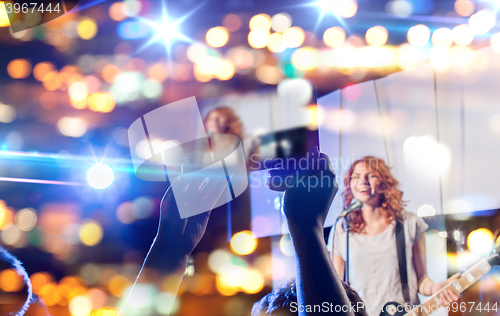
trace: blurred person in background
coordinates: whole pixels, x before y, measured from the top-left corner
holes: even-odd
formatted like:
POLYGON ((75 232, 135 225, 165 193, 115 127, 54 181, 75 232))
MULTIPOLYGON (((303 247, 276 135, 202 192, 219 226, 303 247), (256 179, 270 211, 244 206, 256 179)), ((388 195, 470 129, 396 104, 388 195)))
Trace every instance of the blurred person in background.
POLYGON ((212 146, 228 146, 229 144, 224 143, 225 140, 217 135, 228 134, 238 137, 242 141, 245 154, 245 159, 249 165, 249 158, 253 155, 259 155, 259 142, 257 138, 251 135, 244 134, 243 124, 238 116, 234 111, 234 110, 227 106, 219 106, 209 111, 203 121, 208 135, 212 141, 212 146))
MULTIPOLYGON (((405 210, 406 203, 402 199, 403 193, 399 188, 399 183, 391 174, 390 169, 382 159, 371 156, 366 156, 354 162, 350 167, 344 179, 345 188, 343 195, 345 208, 349 206, 355 197, 363 202, 363 207, 348 215, 351 226, 349 241, 350 255, 349 278, 350 283, 358 292, 365 303, 369 316, 379 316, 380 308, 390 301, 406 302, 405 297, 409 297, 409 303, 413 305, 419 304, 419 299, 417 293, 427 296, 434 294, 451 281, 459 278, 459 273, 446 280, 438 283, 433 282, 427 275, 426 266, 425 232, 429 227, 422 218, 411 212, 405 210), (398 222, 404 231, 407 273, 407 288, 403 290, 400 274, 398 256, 396 244, 396 228, 398 222), (405 290, 407 295, 402 294, 405 290)), ((329 237, 329 250, 332 254, 333 262, 338 275, 344 276, 346 255, 346 237, 345 226, 343 222, 339 222, 333 236, 333 228, 329 237)), ((441 304, 448 304, 458 300, 459 296, 450 290, 445 290, 439 295, 441 304)))
MULTIPOLYGON (((223 136, 225 135, 232 135, 237 137, 242 142, 248 172, 253 169, 249 158, 253 155, 259 155, 259 139, 253 136, 244 134, 243 124, 239 116, 229 106, 219 106, 209 111, 203 120, 205 128, 210 139, 212 152, 227 152, 227 148, 235 149, 238 145, 233 138, 223 136)), ((241 231, 250 229, 251 216, 250 211, 251 207, 250 200, 250 191, 248 186, 244 192, 229 203, 217 208, 221 210, 226 210, 226 212, 221 211, 215 212, 219 214, 223 213, 227 214, 227 221, 230 227, 227 231, 231 234, 241 231)), ((226 222, 223 220, 218 220, 218 222, 226 222)))

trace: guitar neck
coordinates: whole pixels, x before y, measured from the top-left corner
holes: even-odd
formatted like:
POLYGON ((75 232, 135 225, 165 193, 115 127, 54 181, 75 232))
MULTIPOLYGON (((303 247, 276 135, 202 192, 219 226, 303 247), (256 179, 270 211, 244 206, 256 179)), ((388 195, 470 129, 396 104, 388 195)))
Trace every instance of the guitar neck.
POLYGON ((451 290, 458 295, 465 290, 490 271, 492 267, 487 259, 483 259, 477 263, 469 269, 463 273, 461 275, 458 279, 447 285, 440 290, 434 294, 426 301, 408 312, 403 316, 427 316, 436 311, 439 304, 439 294, 445 290, 451 290))

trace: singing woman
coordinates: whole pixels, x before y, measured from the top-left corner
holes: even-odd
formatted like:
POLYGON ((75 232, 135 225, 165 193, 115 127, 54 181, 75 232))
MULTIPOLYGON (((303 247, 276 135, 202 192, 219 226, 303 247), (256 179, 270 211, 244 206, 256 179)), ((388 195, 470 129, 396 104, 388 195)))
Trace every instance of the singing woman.
MULTIPOLYGON (((425 231, 429 228, 424 220, 413 213, 405 210, 406 205, 402 198, 403 193, 398 187, 398 182, 392 175, 389 168, 382 159, 371 156, 367 156, 356 161, 351 165, 344 179, 345 189, 343 195, 345 207, 349 206, 353 198, 360 199, 363 203, 363 207, 349 215, 351 226, 349 241, 349 279, 352 286, 357 290, 364 302, 369 316, 378 316, 383 305, 390 301, 405 302, 399 271, 399 264, 396 243, 396 222, 401 222, 404 230, 407 270, 408 300, 411 305, 419 304, 418 293, 428 296, 437 292, 449 282, 458 278, 458 274, 443 282, 435 283, 427 276, 425 250, 425 231)), ((334 245, 332 256, 334 266, 339 276, 344 276, 346 253, 346 236, 344 223, 340 222, 337 226, 334 241, 332 232, 329 238, 329 250, 334 245)), ((458 300, 459 296, 450 290, 445 290, 439 295, 441 304, 447 304, 458 300)))

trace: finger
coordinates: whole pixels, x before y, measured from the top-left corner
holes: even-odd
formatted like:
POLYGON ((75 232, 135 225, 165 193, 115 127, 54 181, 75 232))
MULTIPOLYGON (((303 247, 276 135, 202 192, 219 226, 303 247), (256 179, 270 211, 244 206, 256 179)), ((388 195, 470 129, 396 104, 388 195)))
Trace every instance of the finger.
POLYGON ((462 275, 459 273, 454 274, 452 277, 451 276, 448 280, 452 281, 457 279, 462 275))
POLYGON ((449 303, 444 296, 444 294, 442 293, 440 293, 439 296, 440 305, 445 306, 449 305, 449 303))
POLYGON ((454 302, 458 300, 459 299, 459 295, 457 294, 452 290, 446 290, 446 291, 448 296, 451 301, 449 302, 454 302))
POLYGON ((447 302, 450 303, 454 301, 453 297, 451 295, 450 290, 445 290, 444 292, 443 290, 443 295, 447 302))

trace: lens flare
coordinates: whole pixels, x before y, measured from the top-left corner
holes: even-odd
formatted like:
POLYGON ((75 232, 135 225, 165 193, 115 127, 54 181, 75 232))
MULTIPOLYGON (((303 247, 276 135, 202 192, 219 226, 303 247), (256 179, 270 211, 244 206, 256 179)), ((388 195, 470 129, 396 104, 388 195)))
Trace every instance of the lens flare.
POLYGON ((143 46, 139 49, 141 50, 154 43, 160 42, 160 43, 164 44, 168 56, 170 57, 173 45, 177 42, 187 42, 191 43, 192 39, 183 34, 180 28, 183 22, 192 14, 205 4, 204 2, 183 16, 177 19, 170 17, 165 6, 163 6, 161 16, 158 20, 154 20, 139 18, 139 19, 153 30, 154 36, 143 46))
POLYGON ((87 181, 92 188, 99 190, 106 189, 114 182, 115 176, 112 168, 105 164, 99 163, 89 168, 86 175, 87 181))

